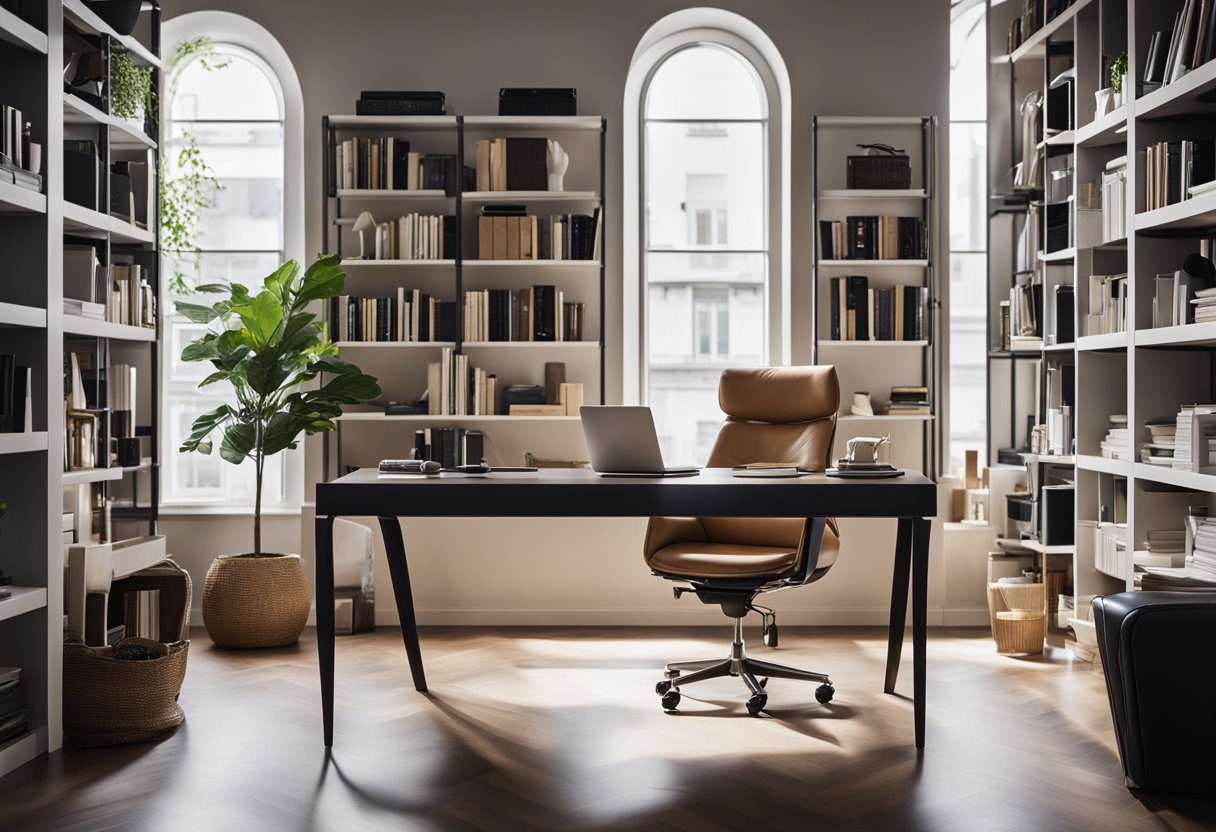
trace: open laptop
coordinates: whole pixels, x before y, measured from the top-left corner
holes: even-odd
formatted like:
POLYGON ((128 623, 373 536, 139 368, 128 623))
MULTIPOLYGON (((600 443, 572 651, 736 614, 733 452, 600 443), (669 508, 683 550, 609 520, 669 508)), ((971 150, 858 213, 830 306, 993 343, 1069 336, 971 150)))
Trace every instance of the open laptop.
POLYGON ((581 406, 580 417, 592 469, 602 476, 640 477, 688 476, 696 474, 699 469, 692 467, 668 468, 664 466, 657 434, 650 409, 644 406, 581 406))

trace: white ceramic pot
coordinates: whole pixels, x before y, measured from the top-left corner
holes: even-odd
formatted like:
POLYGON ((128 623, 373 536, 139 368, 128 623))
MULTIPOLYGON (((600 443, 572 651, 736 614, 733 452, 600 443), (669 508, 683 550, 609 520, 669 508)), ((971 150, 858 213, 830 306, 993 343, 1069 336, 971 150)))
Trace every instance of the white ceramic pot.
POLYGON ((1095 91, 1095 120, 1101 118, 1111 112, 1113 89, 1108 87, 1095 91))

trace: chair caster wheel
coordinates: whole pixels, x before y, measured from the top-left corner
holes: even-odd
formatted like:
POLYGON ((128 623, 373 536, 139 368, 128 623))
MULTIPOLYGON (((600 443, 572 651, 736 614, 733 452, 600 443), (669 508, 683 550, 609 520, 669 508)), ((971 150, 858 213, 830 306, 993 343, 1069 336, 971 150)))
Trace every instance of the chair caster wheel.
POLYGON ((669 711, 673 711, 677 709, 681 699, 681 693, 676 689, 671 689, 663 693, 661 703, 664 710, 669 711))
POLYGON ((754 717, 758 717, 765 707, 767 703, 767 695, 763 693, 757 693, 750 698, 746 704, 747 709, 750 715, 754 717))
POLYGON ((815 696, 818 702, 822 704, 826 704, 832 701, 834 694, 834 687, 831 685, 826 683, 819 686, 815 692, 815 696))
POLYGON ((655 689, 656 693, 661 696, 665 695, 672 687, 672 680, 665 680, 656 684, 655 689))
POLYGON ((765 625, 762 629, 762 639, 764 644, 770 648, 777 648, 779 640, 779 632, 776 622, 765 625))

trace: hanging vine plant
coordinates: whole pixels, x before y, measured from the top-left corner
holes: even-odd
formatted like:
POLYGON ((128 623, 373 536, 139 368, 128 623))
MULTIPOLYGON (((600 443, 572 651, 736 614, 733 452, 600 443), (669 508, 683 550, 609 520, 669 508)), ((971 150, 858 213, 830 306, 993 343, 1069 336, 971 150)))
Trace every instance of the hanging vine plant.
POLYGON ((145 120, 153 118, 156 107, 156 99, 152 84, 151 67, 135 65, 129 52, 122 49, 114 49, 110 57, 110 77, 109 94, 111 113, 115 117, 131 120, 145 120))
MULTIPOLYGON (((176 154, 174 169, 171 174, 166 164, 167 154, 161 155, 159 183, 161 241, 163 254, 170 267, 169 290, 179 296, 189 295, 194 291, 188 279, 199 270, 200 251, 197 238, 198 224, 202 211, 212 206, 214 194, 222 188, 203 156, 193 132, 187 129, 181 132, 177 140, 181 145, 176 154)), ((169 65, 169 77, 174 80, 176 68, 186 59, 195 58, 206 71, 220 70, 229 65, 228 59, 218 52, 210 38, 201 36, 180 41, 176 44, 169 65)), ((171 79, 168 101, 173 101, 174 86, 171 79)))

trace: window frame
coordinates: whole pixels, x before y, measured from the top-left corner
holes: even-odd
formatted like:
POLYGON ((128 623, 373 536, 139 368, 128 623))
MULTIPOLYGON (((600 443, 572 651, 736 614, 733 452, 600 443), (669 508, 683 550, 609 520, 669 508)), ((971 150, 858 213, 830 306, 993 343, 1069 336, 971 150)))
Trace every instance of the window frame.
MULTIPOLYGON (((304 264, 305 239, 304 166, 304 108, 302 91, 297 73, 285 49, 267 29, 250 19, 234 13, 217 11, 199 11, 180 15, 165 21, 162 27, 163 60, 168 61, 177 43, 205 34, 216 43, 245 51, 266 72, 279 96, 283 128, 282 254, 284 259, 294 259, 304 264)), ((284 497, 282 502, 264 505, 263 514, 298 515, 305 504, 305 441, 302 437, 300 449, 286 452, 283 475, 284 497)), ((165 515, 252 515, 251 500, 164 501, 162 494, 160 514, 165 515)), ((161 429, 161 459, 165 469, 162 478, 166 483, 172 475, 172 460, 179 451, 168 442, 169 430, 161 429)), ((169 370, 173 360, 170 356, 161 366, 162 386, 167 399, 159 405, 166 416, 171 409, 167 394, 170 389, 169 370)), ((160 118, 163 136, 171 133, 173 121, 167 96, 162 98, 160 118)), ((170 332, 168 295, 161 305, 161 332, 170 332)))

